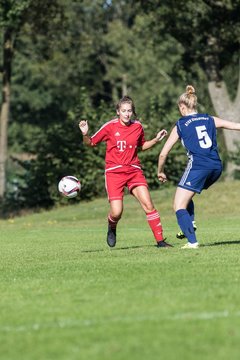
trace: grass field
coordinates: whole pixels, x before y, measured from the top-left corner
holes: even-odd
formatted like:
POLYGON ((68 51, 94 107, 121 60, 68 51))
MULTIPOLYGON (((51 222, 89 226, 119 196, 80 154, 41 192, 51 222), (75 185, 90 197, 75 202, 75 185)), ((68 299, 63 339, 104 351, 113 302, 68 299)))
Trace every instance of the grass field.
POLYGON ((240 182, 220 182, 194 200, 198 223, 197 237, 202 246, 197 250, 181 250, 182 241, 176 239, 175 234, 178 230, 172 208, 173 188, 167 188, 163 191, 151 192, 154 201, 161 214, 162 221, 168 241, 175 246, 171 249, 159 249, 155 247, 152 235, 145 220, 145 216, 134 198, 126 195, 124 216, 119 224, 117 246, 110 250, 106 244, 106 214, 109 207, 105 198, 90 202, 8 220, 0 221, 1 234, 0 239, 1 262, 0 269, 0 360, 74 359, 99 360, 208 359, 240 359, 240 205, 239 194, 240 182))

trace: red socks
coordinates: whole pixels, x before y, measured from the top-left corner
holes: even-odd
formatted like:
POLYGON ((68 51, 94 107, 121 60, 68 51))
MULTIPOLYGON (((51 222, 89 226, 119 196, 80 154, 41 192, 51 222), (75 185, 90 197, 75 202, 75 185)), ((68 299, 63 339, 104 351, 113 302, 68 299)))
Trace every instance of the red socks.
POLYGON ((153 210, 153 211, 147 214, 146 213, 148 223, 152 231, 157 242, 164 240, 163 235, 163 231, 161 223, 160 216, 157 210, 153 210))
MULTIPOLYGON (((147 214, 146 215, 148 223, 150 227, 157 242, 162 241, 164 240, 163 235, 163 231, 161 223, 159 214, 157 210, 153 210, 153 211, 147 214)), ((110 214, 108 216, 108 222, 109 226, 113 229, 116 229, 117 224, 119 220, 116 220, 112 218, 110 214)))

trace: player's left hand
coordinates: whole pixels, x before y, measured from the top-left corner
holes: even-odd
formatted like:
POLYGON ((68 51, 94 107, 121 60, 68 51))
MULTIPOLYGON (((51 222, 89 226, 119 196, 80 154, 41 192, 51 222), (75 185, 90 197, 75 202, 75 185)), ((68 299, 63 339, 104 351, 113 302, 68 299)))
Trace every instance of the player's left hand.
POLYGON ((164 128, 163 130, 159 131, 156 136, 157 141, 161 141, 163 138, 167 136, 167 132, 164 128))

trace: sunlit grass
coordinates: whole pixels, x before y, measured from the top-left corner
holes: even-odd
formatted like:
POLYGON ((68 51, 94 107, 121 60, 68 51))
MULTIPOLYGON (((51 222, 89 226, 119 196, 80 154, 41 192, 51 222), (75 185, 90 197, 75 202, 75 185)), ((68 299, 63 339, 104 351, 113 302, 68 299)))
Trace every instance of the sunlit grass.
POLYGON ((173 187, 151 193, 160 214, 168 241, 174 245, 174 249, 157 249, 143 213, 138 203, 130 196, 126 196, 124 214, 118 228, 117 248, 109 249, 106 244, 106 219, 108 204, 106 198, 32 215, 0 221, 1 238, 0 291, 0 359, 89 359, 108 360, 170 359, 239 359, 240 328, 239 283, 240 277, 239 264, 240 231, 239 210, 240 206, 239 195, 240 182, 219 183, 195 199, 198 226, 197 237, 202 246, 197 250, 180 250, 182 243, 174 237, 178 229, 172 207, 173 187))

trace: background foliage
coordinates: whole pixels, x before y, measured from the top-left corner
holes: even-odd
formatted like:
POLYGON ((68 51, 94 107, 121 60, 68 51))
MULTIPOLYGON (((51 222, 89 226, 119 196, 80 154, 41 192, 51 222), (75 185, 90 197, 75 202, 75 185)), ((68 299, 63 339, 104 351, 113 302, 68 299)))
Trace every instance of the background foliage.
MULTIPOLYGON (((9 144, 9 153, 6 196, 2 205, 4 211, 43 207, 47 208, 64 201, 57 192, 57 183, 63 175, 76 175, 82 183, 83 189, 79 198, 70 202, 78 201, 83 198, 90 199, 104 194, 104 144, 92 149, 84 148, 78 126, 79 119, 89 119, 91 134, 105 122, 115 116, 115 103, 126 92, 135 99, 138 116, 144 126, 147 139, 153 137, 159 129, 165 128, 169 131, 177 119, 176 99, 188 83, 195 85, 199 94, 200 111, 213 112, 208 95, 206 83, 206 75, 202 66, 203 53, 199 56, 190 56, 189 46, 196 46, 206 38, 206 31, 200 32, 206 25, 217 28, 217 22, 210 21, 216 6, 201 0, 196 14, 201 17, 195 23, 196 31, 192 29, 191 14, 195 15, 196 7, 193 1, 187 1, 187 16, 180 15, 178 8, 182 2, 150 2, 135 1, 71 0, 67 1, 57 0, 52 8, 50 22, 38 21, 36 17, 36 10, 41 11, 40 2, 25 1, 23 5, 29 8, 25 20, 14 41, 14 55, 12 77, 11 115, 8 140, 9 144), (176 14, 174 25, 171 16, 173 7, 176 14), (57 5, 62 11, 55 11, 57 5), (191 41, 187 42, 189 32, 191 41)), ((139 155, 151 189, 155 189, 159 187, 156 175, 157 158, 161 145, 139 155)), ((226 21, 226 31, 220 38, 229 43, 228 61, 224 58, 221 67, 224 76, 229 77, 232 67, 236 68, 238 59, 235 52, 237 33, 237 28, 231 33, 226 21)), ((185 164, 184 151, 179 144, 168 158, 169 180, 175 184, 185 164)), ((11 13, 18 17, 19 5, 17 1, 1 1, 1 13, 11 7, 11 13)), ((230 11, 238 11, 238 5, 230 11)), ((236 20, 231 17, 231 25, 236 20)))

